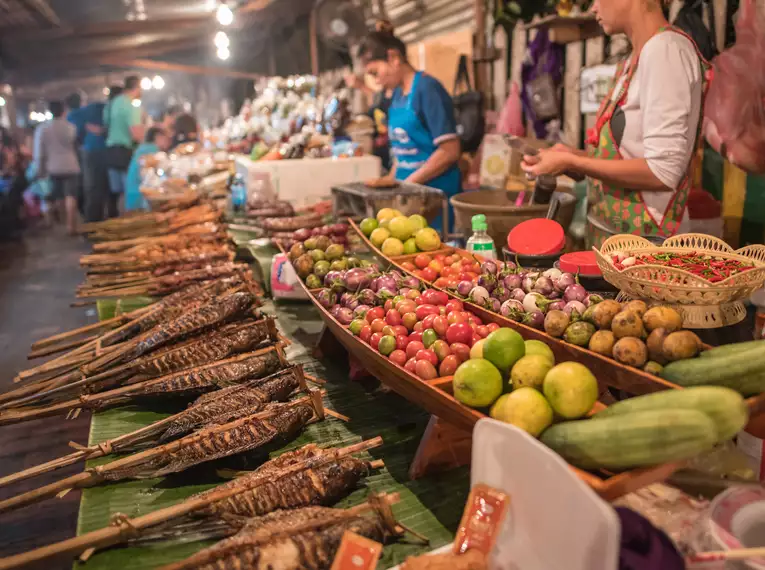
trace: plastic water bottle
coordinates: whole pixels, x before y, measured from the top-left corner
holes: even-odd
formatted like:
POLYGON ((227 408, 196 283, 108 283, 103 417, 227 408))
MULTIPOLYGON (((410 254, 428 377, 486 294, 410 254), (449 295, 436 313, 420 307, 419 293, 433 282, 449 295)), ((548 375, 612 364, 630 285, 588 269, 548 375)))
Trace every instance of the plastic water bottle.
POLYGON ((472 217, 472 225, 473 235, 468 239, 466 249, 470 252, 481 256, 486 259, 497 260, 497 254, 495 245, 491 237, 487 233, 487 224, 485 215, 479 214, 472 217))
POLYGON ((233 212, 240 212, 245 210, 247 199, 247 192, 246 183, 241 174, 236 174, 233 179, 231 185, 231 201, 233 212))

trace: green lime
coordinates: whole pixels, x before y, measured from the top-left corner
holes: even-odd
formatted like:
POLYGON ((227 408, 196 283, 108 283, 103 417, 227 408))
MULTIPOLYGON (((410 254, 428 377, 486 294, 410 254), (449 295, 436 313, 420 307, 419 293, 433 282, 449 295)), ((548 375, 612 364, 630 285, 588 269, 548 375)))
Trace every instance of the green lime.
POLYGON ((528 354, 516 362, 511 371, 511 382, 514 390, 524 387, 529 387, 537 389, 541 391, 546 374, 549 372, 553 365, 546 355, 534 354, 528 354))
POLYGON ((483 357, 492 363, 504 374, 508 374, 513 366, 519 359, 525 355, 525 346, 524 341, 520 334, 513 330, 508 328, 500 328, 487 336, 483 346, 483 357))
POLYGON ((433 329, 428 329, 423 332, 422 336, 422 340, 423 344, 426 348, 430 348, 433 343, 439 338, 437 332, 433 329))
POLYGON ((413 233, 421 229, 428 227, 427 219, 423 216, 418 214, 413 215, 409 216, 409 220, 412 224, 414 228, 413 233))
POLYGON ((584 417, 591 409, 595 403, 599 393, 597 380, 588 368, 580 363, 569 361, 560 364, 552 368, 545 377, 543 385, 543 393, 556 413, 566 419, 572 420, 584 417))
POLYGON ((374 218, 366 218, 360 222, 360 228, 363 233, 366 237, 370 236, 373 231, 378 228, 378 221, 374 218))
POLYGON ((463 404, 473 407, 485 407, 491 405, 502 393, 503 385, 502 376, 495 366, 485 359, 471 359, 462 363, 455 372, 453 380, 453 389, 454 397, 463 404))
POLYGON ((525 340, 525 355, 538 354, 546 357, 551 361, 551 366, 555 365, 555 358, 553 352, 547 343, 537 340, 525 340))
POLYGON ((405 255, 415 254, 419 251, 417 247, 415 238, 408 238, 404 243, 404 251, 403 249, 405 255))
POLYGON ((536 438, 548 427, 553 423, 553 411, 549 403, 539 391, 529 387, 523 387, 501 396, 491 407, 490 414, 492 418, 515 426, 525 431, 536 438))

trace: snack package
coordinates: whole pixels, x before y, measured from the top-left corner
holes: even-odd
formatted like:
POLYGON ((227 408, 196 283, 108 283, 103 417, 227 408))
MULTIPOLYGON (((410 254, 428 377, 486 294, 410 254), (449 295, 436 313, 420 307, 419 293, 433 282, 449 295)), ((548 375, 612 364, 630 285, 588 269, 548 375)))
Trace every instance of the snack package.
POLYGON ((474 549, 480 551, 487 557, 494 546, 509 506, 509 498, 506 494, 484 484, 477 484, 472 488, 466 504, 464 513, 457 531, 452 551, 456 554, 463 554, 469 550, 474 549))
POLYGON ((271 293, 274 299, 289 299, 300 300, 307 299, 307 295, 300 285, 298 276, 286 255, 281 253, 273 256, 270 278, 271 293))

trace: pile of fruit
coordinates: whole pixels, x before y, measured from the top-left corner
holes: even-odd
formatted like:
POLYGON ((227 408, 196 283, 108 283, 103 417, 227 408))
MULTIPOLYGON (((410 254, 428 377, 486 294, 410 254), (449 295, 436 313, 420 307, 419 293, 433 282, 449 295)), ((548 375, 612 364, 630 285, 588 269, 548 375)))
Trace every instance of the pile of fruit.
POLYGON ((554 425, 542 433, 540 440, 573 465, 586 469, 622 470, 650 466, 689 459, 733 438, 748 422, 748 409, 741 395, 729 388, 708 386, 677 390, 670 390, 620 401, 599 412, 589 419, 566 422, 554 425))
POLYGON ((412 261, 403 261, 400 266, 427 282, 433 283, 436 287, 447 289, 455 289, 458 283, 464 281, 473 282, 477 280, 481 269, 481 264, 470 256, 462 256, 456 252, 449 255, 441 253, 432 254, 422 253, 416 255, 412 261))
POLYGON ((360 229, 373 245, 382 251, 385 256, 392 257, 438 250, 441 246, 441 240, 437 231, 427 226, 427 220, 422 216, 417 214, 409 216, 403 215, 400 211, 390 208, 384 208, 379 210, 375 218, 365 218, 360 224, 360 229))
POLYGON ((722 281, 735 274, 754 269, 754 265, 744 263, 736 259, 728 258, 717 258, 706 254, 693 251, 687 252, 663 252, 634 254, 627 252, 612 252, 611 257, 611 262, 617 270, 622 271, 630 267, 641 265, 660 265, 684 270, 714 283, 722 281))
POLYGON ((516 331, 508 328, 499 328, 473 346, 469 360, 460 365, 454 375, 453 384, 454 398, 466 405, 476 408, 490 408, 489 413, 492 418, 514 425, 537 437, 552 424, 555 417, 572 420, 584 417, 593 407, 598 397, 598 384, 592 373, 584 365, 574 362, 566 362, 556 365, 554 355, 548 345, 540 341, 532 340, 525 341, 516 331))

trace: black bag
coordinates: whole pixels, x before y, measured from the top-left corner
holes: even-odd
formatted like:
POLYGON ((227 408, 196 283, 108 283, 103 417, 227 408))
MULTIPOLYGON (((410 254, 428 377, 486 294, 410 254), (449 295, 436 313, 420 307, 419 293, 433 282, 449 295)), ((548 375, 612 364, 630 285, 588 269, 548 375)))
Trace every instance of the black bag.
POLYGON ((108 168, 121 171, 127 171, 131 161, 133 152, 133 149, 129 147, 119 146, 114 146, 105 148, 105 161, 108 168))
POLYGON ((711 61, 718 53, 715 41, 714 26, 714 18, 711 19, 712 30, 708 29, 704 23, 701 13, 703 8, 704 0, 697 0, 694 2, 687 0, 683 5, 672 24, 690 36, 696 44, 701 54, 707 61, 711 61))
POLYGON ((484 102, 482 93, 472 90, 468 69, 468 60, 466 55, 461 55, 459 61, 457 75, 455 79, 453 101, 457 126, 457 133, 460 138, 463 152, 474 152, 478 150, 484 135, 486 126, 483 106, 484 102), (456 93, 463 82, 468 90, 460 94, 456 93))

